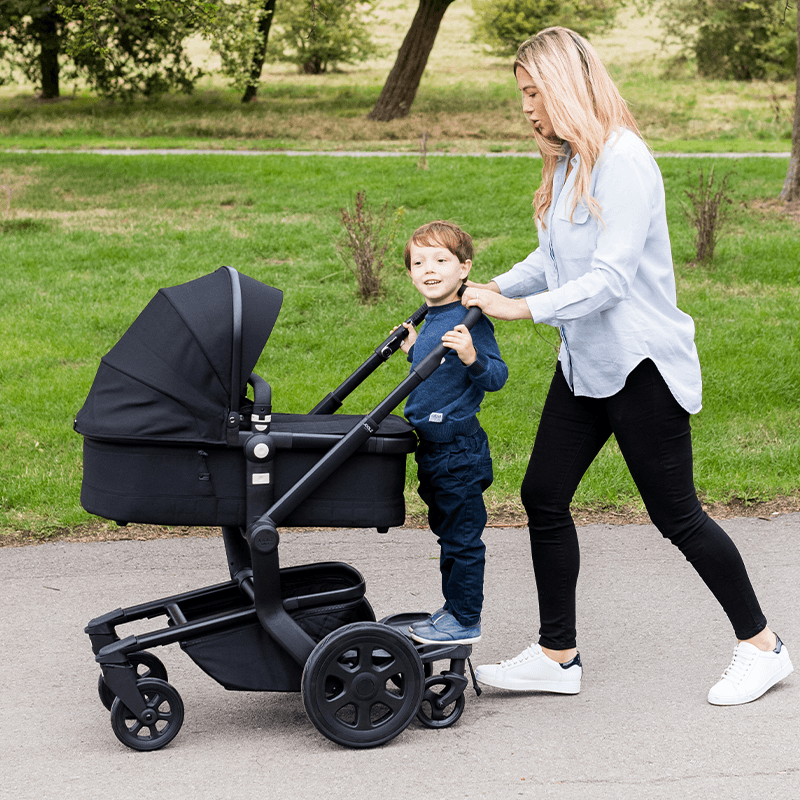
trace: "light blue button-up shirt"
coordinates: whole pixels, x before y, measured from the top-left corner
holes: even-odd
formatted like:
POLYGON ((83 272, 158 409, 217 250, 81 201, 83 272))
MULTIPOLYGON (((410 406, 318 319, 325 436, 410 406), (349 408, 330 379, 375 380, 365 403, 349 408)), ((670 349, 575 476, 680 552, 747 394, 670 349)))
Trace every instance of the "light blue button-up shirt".
POLYGON ((600 205, 603 222, 598 222, 583 203, 578 203, 570 222, 573 190, 580 156, 572 157, 573 170, 565 179, 569 147, 558 161, 554 177, 553 200, 547 214, 547 228, 538 223, 539 247, 507 272, 493 279, 504 296, 525 298, 535 322, 545 323, 560 329, 562 341, 559 357, 565 377, 576 396, 609 397, 623 388, 628 375, 643 359, 652 358, 677 402, 691 414, 701 409, 702 384, 692 318, 677 308, 675 281, 666 216, 664 184, 659 168, 644 141, 628 130, 610 137, 591 174, 590 193, 600 205))

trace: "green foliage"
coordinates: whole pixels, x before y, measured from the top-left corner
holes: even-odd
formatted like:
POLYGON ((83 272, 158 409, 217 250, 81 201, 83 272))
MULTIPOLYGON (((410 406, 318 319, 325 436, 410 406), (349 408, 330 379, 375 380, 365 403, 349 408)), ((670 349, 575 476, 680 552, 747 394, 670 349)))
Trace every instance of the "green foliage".
POLYGON ((241 92, 253 83, 252 69, 256 55, 263 46, 264 36, 260 29, 263 23, 273 23, 268 18, 273 13, 266 8, 265 0, 238 0, 234 3, 222 3, 217 13, 213 34, 208 36, 210 48, 220 56, 221 70, 233 87, 241 92))
MULTIPOLYGON (((39 0, 4 0, 0 5, 0 85, 15 82, 20 76, 51 96, 57 96, 57 75, 55 79, 54 94, 50 94, 44 83, 42 52, 49 49, 56 53, 62 48, 67 34, 64 18, 58 11, 55 2, 43 2, 39 0)), ((74 68, 68 76, 74 76, 74 68)))
POLYGON ((0 6, 0 83, 11 83, 20 76, 41 88, 45 96, 53 98, 59 96, 59 80, 82 77, 103 96, 128 99, 138 95, 152 97, 171 91, 190 92, 201 73, 192 66, 184 48, 185 38, 199 30, 209 30, 217 5, 203 0, 119 0, 111 4, 106 0, 66 0, 47 2, 40 0, 4 0, 0 6))
POLYGON ((275 23, 277 28, 273 36, 269 57, 275 60, 296 64, 301 72, 308 74, 321 74, 333 69, 340 64, 355 64, 376 55, 377 49, 371 38, 367 25, 373 5, 372 1, 354 0, 278 0, 275 23))
POLYGON ((699 75, 711 78, 743 80, 763 79, 782 80, 791 79, 796 73, 797 41, 793 14, 788 13, 790 7, 785 0, 663 0, 659 12, 666 40, 680 43, 683 55, 695 58, 699 75))
POLYGON ((623 4, 618 0, 473 0, 473 8, 475 13, 473 37, 475 41, 485 44, 495 54, 501 56, 514 56, 520 44, 541 29, 557 25, 566 26, 586 37, 609 30, 615 21, 617 10, 623 4))
POLYGON ((83 3, 72 3, 63 11, 72 25, 67 49, 78 69, 86 75, 89 84, 102 96, 129 100, 136 96, 155 97, 170 91, 190 93, 203 72, 192 65, 184 46, 185 41, 198 27, 192 15, 186 15, 181 3, 146 3, 139 0, 120 0, 113 4, 87 6, 83 3))

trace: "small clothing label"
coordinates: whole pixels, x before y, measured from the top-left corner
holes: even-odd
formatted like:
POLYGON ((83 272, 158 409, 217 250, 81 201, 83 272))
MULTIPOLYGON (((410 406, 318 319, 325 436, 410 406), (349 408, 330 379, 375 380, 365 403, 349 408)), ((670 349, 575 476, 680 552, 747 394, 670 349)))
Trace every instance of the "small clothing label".
POLYGON ((443 420, 443 414, 439 412, 432 412, 429 417, 429 422, 434 423, 441 423, 443 420))

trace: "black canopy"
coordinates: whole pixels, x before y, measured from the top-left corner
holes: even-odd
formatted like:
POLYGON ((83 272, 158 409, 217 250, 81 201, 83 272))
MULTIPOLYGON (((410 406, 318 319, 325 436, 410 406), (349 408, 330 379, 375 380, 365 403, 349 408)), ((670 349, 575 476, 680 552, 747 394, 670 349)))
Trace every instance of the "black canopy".
POLYGON ((86 402, 75 419, 75 430, 86 437, 109 440, 226 444, 227 411, 239 408, 239 399, 277 320, 283 297, 282 292, 241 274, 226 266, 208 275, 175 287, 161 289, 108 354, 103 357, 86 402))

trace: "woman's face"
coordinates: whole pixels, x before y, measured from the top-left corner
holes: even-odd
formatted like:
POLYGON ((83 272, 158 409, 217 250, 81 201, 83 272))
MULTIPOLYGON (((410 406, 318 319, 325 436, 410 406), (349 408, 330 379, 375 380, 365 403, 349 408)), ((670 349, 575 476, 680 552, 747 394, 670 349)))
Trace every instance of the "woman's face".
POLYGON ((553 126, 546 111, 542 95, 529 73, 523 67, 517 67, 516 72, 517 83, 523 98, 523 112, 530 122, 533 128, 545 138, 550 139, 557 139, 553 126))

